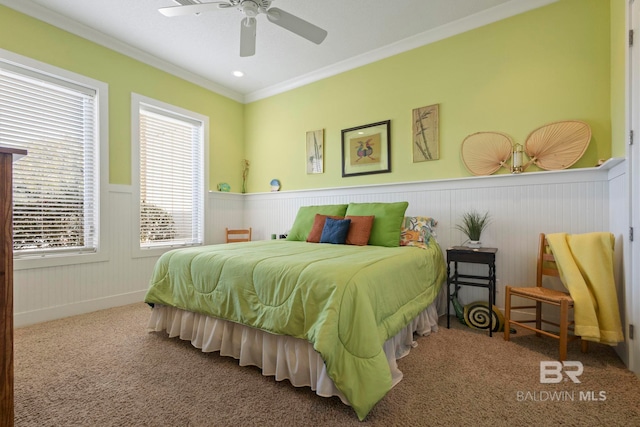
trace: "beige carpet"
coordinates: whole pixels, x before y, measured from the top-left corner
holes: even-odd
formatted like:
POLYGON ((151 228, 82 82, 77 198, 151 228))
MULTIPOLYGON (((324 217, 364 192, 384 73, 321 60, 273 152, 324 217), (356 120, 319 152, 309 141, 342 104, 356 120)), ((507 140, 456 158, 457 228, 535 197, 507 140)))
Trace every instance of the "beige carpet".
POLYGON ((221 357, 216 353, 205 354, 180 339, 170 339, 163 333, 148 333, 145 328, 151 309, 142 303, 17 329, 15 335, 15 414, 17 426, 405 426, 489 425, 494 426, 557 425, 600 425, 615 426, 640 425, 640 380, 627 370, 611 348, 593 344, 589 354, 580 354, 577 341, 571 344, 568 360, 581 360, 585 366, 580 385, 566 380, 558 384, 540 384, 539 362, 556 358, 556 341, 520 333, 509 343, 504 342, 500 333, 492 337, 462 326, 452 318, 452 330, 442 326, 439 332, 418 339, 419 346, 398 363, 406 377, 372 411, 364 422, 359 422, 353 411, 335 398, 321 398, 307 388, 294 388, 289 383, 262 376, 257 368, 239 367, 234 359, 221 357), (586 396, 607 399, 587 401, 586 396))

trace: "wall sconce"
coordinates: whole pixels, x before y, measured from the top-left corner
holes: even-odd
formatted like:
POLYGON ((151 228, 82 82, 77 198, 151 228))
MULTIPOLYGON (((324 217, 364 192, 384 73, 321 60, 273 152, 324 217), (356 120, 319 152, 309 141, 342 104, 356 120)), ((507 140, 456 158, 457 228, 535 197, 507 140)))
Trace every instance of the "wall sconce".
POLYGON ((515 144, 513 147, 512 158, 512 162, 511 173, 516 174, 522 173, 524 169, 523 164, 523 147, 519 144, 515 144))

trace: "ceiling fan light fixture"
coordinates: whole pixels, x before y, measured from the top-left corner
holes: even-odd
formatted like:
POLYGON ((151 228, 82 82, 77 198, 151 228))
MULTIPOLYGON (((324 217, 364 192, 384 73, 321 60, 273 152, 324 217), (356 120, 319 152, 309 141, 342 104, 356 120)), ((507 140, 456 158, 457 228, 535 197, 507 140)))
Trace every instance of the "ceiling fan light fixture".
POLYGON ((327 36, 327 31, 307 21, 281 9, 270 7, 273 0, 223 0, 203 2, 192 0, 173 0, 182 6, 166 7, 160 8, 159 12, 168 17, 180 16, 233 7, 243 13, 244 17, 241 23, 240 46, 240 56, 245 57, 255 55, 255 45, 257 21, 257 14, 267 14, 267 20, 291 32, 316 44, 322 43, 327 36))
POLYGON ((257 4, 253 1, 251 0, 246 0, 241 3, 241 9, 244 14, 248 17, 253 18, 259 14, 259 8, 257 4))

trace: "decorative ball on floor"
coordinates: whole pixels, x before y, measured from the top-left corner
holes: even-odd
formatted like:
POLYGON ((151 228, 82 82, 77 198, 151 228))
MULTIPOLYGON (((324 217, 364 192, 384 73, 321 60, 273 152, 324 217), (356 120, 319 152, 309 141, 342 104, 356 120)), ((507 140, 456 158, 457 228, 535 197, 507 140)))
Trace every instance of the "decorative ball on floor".
POLYGON ((471 303, 464 306, 464 320, 466 325, 472 328, 486 330, 488 329, 490 320, 492 321, 492 331, 495 332, 499 332, 504 331, 504 316, 497 306, 493 305, 491 313, 492 320, 489 315, 488 304, 486 301, 478 301, 471 303))

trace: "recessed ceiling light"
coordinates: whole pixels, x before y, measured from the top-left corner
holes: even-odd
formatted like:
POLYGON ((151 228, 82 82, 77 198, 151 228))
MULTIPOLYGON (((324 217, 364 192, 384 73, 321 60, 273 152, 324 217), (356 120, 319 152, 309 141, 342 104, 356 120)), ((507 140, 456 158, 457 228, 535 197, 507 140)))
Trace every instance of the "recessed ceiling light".
POLYGON ((242 71, 233 71, 233 75, 237 77, 241 77, 245 75, 244 74, 242 71))

